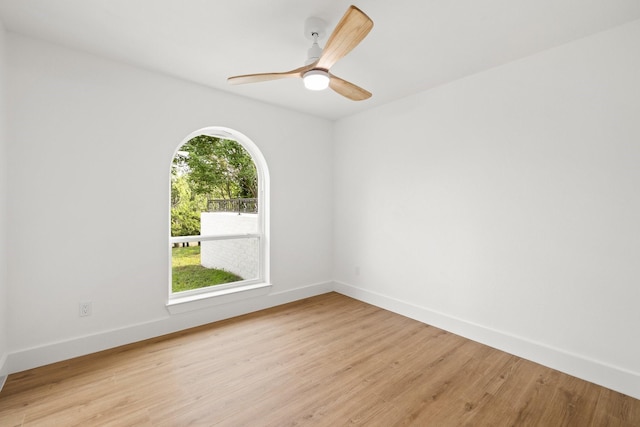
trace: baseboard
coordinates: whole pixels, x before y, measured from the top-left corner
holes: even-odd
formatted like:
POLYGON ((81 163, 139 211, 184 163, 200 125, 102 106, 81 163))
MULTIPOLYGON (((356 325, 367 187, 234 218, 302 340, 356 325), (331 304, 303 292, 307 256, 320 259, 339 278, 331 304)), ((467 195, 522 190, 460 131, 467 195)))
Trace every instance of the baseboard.
POLYGON ((625 394, 640 400, 640 374, 594 360, 537 342, 486 327, 381 294, 343 283, 337 281, 334 290, 339 293, 439 328, 506 352, 625 394))
POLYGON ((214 309, 204 309, 168 317, 119 329, 104 331, 93 334, 13 352, 6 357, 5 369, 7 374, 18 372, 124 345, 160 336, 194 327, 272 307, 333 291, 334 286, 333 282, 325 282, 301 287, 219 306, 214 309))
POLYGON ((340 282, 322 282, 218 307, 214 310, 201 310, 134 325, 17 351, 0 356, 0 390, 9 374, 69 359, 194 327, 334 291, 487 345, 625 394, 640 400, 640 374, 633 372, 540 343, 492 329, 384 295, 340 282))
POLYGON ((7 354, 5 353, 0 356, 0 391, 1 391, 6 381, 8 375, 8 371, 7 354))

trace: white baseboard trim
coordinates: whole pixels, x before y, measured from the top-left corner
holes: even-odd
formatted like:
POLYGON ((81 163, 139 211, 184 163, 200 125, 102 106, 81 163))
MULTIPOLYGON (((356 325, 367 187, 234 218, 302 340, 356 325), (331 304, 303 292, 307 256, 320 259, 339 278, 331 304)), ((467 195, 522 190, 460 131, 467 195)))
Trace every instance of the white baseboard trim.
POLYGON ((8 365, 7 361, 8 355, 4 352, 0 357, 0 391, 1 391, 6 381, 8 374, 8 365))
POLYGON ((0 391, 8 375, 14 373, 155 337, 268 308, 333 291, 448 331, 475 341, 628 395, 640 400, 640 374, 633 372, 540 343, 492 329, 375 292, 339 282, 323 282, 241 301, 164 318, 123 328, 106 331, 5 354, 0 357, 0 391))
POLYGON ((472 340, 591 382, 625 394, 640 400, 640 374, 575 354, 537 342, 489 328, 384 295, 336 281, 334 290, 339 293, 459 335, 472 340))
POLYGON ((63 341, 51 343, 31 348, 15 351, 6 356, 5 369, 5 375, 22 371, 124 345, 164 335, 213 322, 230 318, 333 291, 334 287, 333 281, 310 285, 218 306, 166 317, 152 321, 133 325, 118 329, 104 331, 63 341))

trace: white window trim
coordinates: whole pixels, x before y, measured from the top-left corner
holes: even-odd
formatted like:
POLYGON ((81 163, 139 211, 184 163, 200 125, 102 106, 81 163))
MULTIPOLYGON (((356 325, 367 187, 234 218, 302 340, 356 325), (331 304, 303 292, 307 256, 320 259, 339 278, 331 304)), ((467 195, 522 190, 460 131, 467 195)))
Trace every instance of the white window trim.
POLYGON ((205 135, 234 140, 241 144, 251 156, 256 166, 259 187, 258 202, 259 209, 258 218, 258 233, 171 237, 170 224, 168 233, 169 237, 169 265, 168 296, 166 307, 171 314, 176 314, 265 295, 269 293, 272 287, 270 283, 269 252, 269 178, 267 166, 263 155, 254 143, 244 135, 232 129, 221 127, 209 127, 193 132, 184 139, 176 149, 172 158, 172 162, 181 146, 196 136, 205 135), (172 281, 171 248, 174 243, 181 243, 218 240, 248 239, 253 238, 258 239, 259 255, 259 272, 257 278, 176 293, 172 292, 172 281))

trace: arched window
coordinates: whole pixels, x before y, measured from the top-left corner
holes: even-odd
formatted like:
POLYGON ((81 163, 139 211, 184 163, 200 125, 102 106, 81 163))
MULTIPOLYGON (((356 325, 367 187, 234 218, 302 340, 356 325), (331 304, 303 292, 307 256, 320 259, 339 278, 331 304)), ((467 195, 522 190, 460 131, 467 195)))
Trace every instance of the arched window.
POLYGON ((252 295, 268 286, 269 281, 268 260, 269 178, 267 166, 261 152, 251 140, 235 130, 219 127, 210 127, 196 131, 183 140, 174 154, 171 167, 171 224, 170 239, 171 262, 169 290, 169 306, 215 297, 227 297, 236 293, 248 292, 252 295))

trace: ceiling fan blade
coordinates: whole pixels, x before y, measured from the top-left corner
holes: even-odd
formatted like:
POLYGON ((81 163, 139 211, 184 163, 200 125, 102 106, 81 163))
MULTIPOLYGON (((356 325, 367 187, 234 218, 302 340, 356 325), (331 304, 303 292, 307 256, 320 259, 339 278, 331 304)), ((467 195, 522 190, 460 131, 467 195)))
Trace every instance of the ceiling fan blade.
POLYGON ((304 73, 312 68, 312 66, 307 65, 290 71, 285 72, 265 73, 242 75, 229 77, 227 80, 229 84, 235 85, 240 84, 253 83, 295 77, 301 77, 304 73))
POLYGON ((373 95, 364 89, 361 88, 354 84, 335 76, 330 73, 330 82, 329 84, 330 88, 339 94, 349 99, 356 101, 364 100, 369 98, 373 95))
POLYGON ((356 7, 351 5, 336 27, 328 40, 315 67, 327 70, 359 44, 366 36, 373 27, 373 22, 366 14, 356 7))

